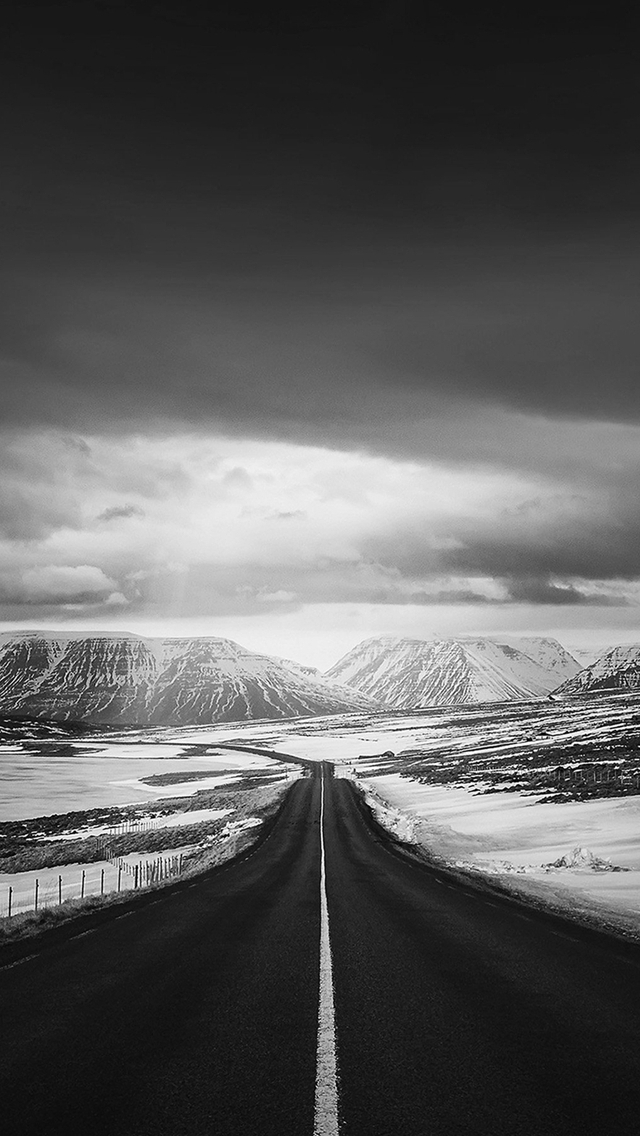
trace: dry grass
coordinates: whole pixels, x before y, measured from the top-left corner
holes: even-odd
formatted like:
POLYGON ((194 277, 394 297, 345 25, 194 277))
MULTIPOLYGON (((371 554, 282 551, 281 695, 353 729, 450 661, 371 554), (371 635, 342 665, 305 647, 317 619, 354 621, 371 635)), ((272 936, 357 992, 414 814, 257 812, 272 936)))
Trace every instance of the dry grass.
MULTIPOLYGON (((23 939, 35 938, 61 925, 110 908, 135 903, 151 892, 176 885, 178 881, 175 877, 136 891, 110 892, 103 896, 89 896, 83 900, 75 899, 67 900, 60 905, 43 908, 37 912, 26 912, 0 918, 0 947, 23 939)), ((241 854, 260 840, 265 824, 276 816, 289 785, 281 784, 230 795, 238 799, 238 810, 233 819, 245 819, 249 816, 258 816, 263 824, 184 856, 182 879, 198 875, 241 854)), ((178 832, 181 843, 185 843, 184 832, 204 828, 210 825, 206 821, 204 825, 186 826, 178 830, 170 830, 171 834, 178 832)), ((138 834, 143 837, 159 834, 160 830, 138 834)), ((225 804, 218 807, 231 807, 225 804)))

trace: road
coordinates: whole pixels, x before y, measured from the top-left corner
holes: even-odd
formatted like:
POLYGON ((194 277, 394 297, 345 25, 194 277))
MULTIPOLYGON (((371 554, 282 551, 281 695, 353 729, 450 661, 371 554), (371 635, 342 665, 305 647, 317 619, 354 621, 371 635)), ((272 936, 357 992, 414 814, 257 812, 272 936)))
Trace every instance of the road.
POLYGON ((1 1116, 10 1134, 64 1132, 68 1136, 119 1132, 175 1136, 313 1136, 316 1082, 320 939, 321 802, 324 796, 324 846, 337 1044, 340 1132, 345 1136, 520 1136, 616 1136, 637 1131, 640 1115, 640 954, 469 888, 405 855, 375 827, 351 784, 327 773, 295 782, 267 839, 250 856, 163 893, 149 893, 99 926, 79 924, 22 960, 0 955, 1 1116))

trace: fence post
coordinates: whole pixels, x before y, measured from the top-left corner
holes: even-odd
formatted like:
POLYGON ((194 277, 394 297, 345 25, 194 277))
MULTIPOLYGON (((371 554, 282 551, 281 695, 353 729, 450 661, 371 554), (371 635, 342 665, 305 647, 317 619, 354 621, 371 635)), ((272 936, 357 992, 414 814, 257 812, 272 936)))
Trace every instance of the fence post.
POLYGON ((81 887, 81 899, 83 899, 85 895, 85 871, 83 868, 82 872, 81 887))
POLYGON ((101 889, 100 894, 103 895, 104 893, 104 882, 105 870, 103 867, 101 870, 101 889))
POLYGON ((118 874, 117 887, 117 891, 120 892, 121 888, 122 863, 120 861, 118 864, 118 874))
POLYGON ((11 918, 12 912, 12 904, 13 890, 12 886, 9 886, 8 893, 8 918, 11 918))
POLYGON ((35 883, 34 909, 36 913, 38 910, 38 902, 39 884, 39 880, 36 876, 35 883))
POLYGON ((139 869, 139 865, 137 864, 135 865, 134 878, 134 888, 137 889, 138 887, 139 869))
POLYGON ((58 885, 59 905, 63 904, 62 903, 62 877, 60 874, 58 877, 58 885))

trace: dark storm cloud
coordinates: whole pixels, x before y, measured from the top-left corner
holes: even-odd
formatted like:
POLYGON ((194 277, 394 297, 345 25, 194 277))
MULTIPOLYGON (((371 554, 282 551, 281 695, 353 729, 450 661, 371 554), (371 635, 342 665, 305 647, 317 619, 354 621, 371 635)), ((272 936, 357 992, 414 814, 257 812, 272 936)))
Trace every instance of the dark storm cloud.
POLYGON ((99 514, 98 521, 107 522, 118 519, 127 519, 135 517, 141 518, 145 516, 144 510, 139 507, 132 504, 125 504, 127 505, 109 507, 99 514))
MULTIPOLYGON (((439 281, 426 250, 423 277, 414 265, 409 280, 401 277, 398 252, 386 250, 365 289, 354 271, 310 281, 273 274, 233 275, 179 288, 174 284, 87 280, 82 290, 65 278, 26 286, 24 308, 42 315, 38 336, 12 319, 4 393, 5 421, 72 423, 84 429, 168 429, 182 426, 337 445, 362 445, 395 454, 523 462, 527 456, 522 445, 493 418, 477 419, 501 408, 575 420, 638 421, 639 414, 637 284, 631 284, 628 253, 620 256, 618 280, 610 249, 598 247, 599 278, 584 248, 566 254, 562 280, 553 277, 553 250, 537 249, 535 273, 519 277, 504 249, 492 248, 481 265, 477 249, 439 281)), ((554 462, 566 455, 566 442, 554 448, 554 462)), ((369 257, 380 238, 372 234, 369 257)), ((531 460, 547 460, 536 448, 531 460)))
POLYGON ((535 604, 599 606, 625 606, 627 601, 618 595, 614 597, 601 592, 586 594, 571 585, 558 585, 547 578, 532 576, 526 576, 507 581, 508 589, 508 602, 535 604))
POLYGON ((618 261, 612 264, 613 238, 605 250, 597 241, 562 250, 543 245, 521 251, 520 264, 498 266, 484 276, 446 288, 444 298, 426 298, 421 311, 382 333, 379 347, 373 354, 402 387, 472 400, 491 401, 514 409, 563 416, 628 422, 640 418, 640 325, 636 316, 640 306, 639 257, 634 260, 621 250, 618 261))
MULTIPOLYGON (((639 578, 640 516, 636 500, 640 411, 640 250, 639 71, 625 22, 583 8, 579 21, 515 6, 467 13, 421 2, 263 5, 128 0, 40 5, 26 1, 9 12, 3 75, 2 204, 6 217, 0 284, 0 374, 3 426, 21 433, 23 447, 0 452, 0 528, 9 567, 0 582, 3 610, 112 609, 187 615, 291 611, 306 603, 587 605, 613 602, 601 583, 639 578), (370 451, 471 470, 451 487, 433 484, 434 509, 401 511, 393 532, 384 501, 410 480, 381 482, 368 535, 334 557, 320 558, 301 541, 308 561, 298 563, 295 526, 307 520, 289 488, 262 509, 271 524, 254 539, 261 515, 241 512, 260 475, 245 468, 241 440, 255 437, 370 451), (199 476, 211 501, 224 494, 230 566, 202 562, 172 565, 183 553, 185 508, 199 476), (171 436, 182 434, 195 449, 212 436, 234 435, 239 447, 220 483, 176 458, 171 436), (472 478, 487 466, 513 488, 511 510, 472 493, 472 478), (263 563, 270 535, 291 553, 287 564, 263 563), (111 462, 109 443, 126 435, 124 459, 111 462), (164 524, 178 535, 152 554, 164 524), (58 436, 48 454, 27 440, 58 436)), ((328 543, 339 513, 331 494, 318 522, 328 543)), ((365 489, 336 472, 355 501, 365 489)))
POLYGON ((634 579, 640 575, 640 512, 637 501, 623 492, 619 492, 606 509, 606 503, 594 504, 591 511, 581 509, 572 517, 569 511, 559 520, 553 516, 540 518, 529 526, 510 527, 508 522, 497 520, 488 532, 488 526, 459 525, 456 533, 461 546, 443 553, 442 564, 448 570, 526 579, 537 577, 544 579, 550 575, 598 580, 607 579, 634 579))
POLYGON ((556 13, 551 23, 508 12, 460 21, 418 5, 290 6, 260 12, 188 3, 146 5, 88 4, 18 8, 4 77, 14 116, 7 128, 4 200, 12 215, 4 258, 8 294, 3 327, 6 421, 76 422, 86 429, 183 423, 229 431, 420 452, 419 418, 455 416, 458 405, 505 406, 552 415, 630 421, 640 416, 637 318, 637 69, 624 47, 624 31, 582 12, 579 28, 556 13))

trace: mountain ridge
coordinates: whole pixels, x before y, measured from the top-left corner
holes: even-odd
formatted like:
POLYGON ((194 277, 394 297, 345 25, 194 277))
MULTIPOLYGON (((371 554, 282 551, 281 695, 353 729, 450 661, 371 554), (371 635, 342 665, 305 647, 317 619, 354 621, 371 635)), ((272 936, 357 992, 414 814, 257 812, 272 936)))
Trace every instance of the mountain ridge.
POLYGON ((289 669, 279 660, 250 651, 231 640, 210 636, 159 639, 126 633, 62 634, 32 631, 3 634, 0 638, 0 713, 16 716, 127 725, 179 725, 313 715, 380 709, 378 702, 359 691, 347 689, 294 663, 289 669))
POLYGON ((395 709, 420 709, 432 705, 436 706, 498 701, 548 696, 562 681, 579 673, 580 665, 558 641, 549 637, 471 636, 425 639, 405 637, 381 636, 364 640, 324 673, 326 677, 357 688, 395 709))
POLYGON ((640 688, 640 643, 636 644, 622 644, 608 650, 592 663, 581 670, 577 675, 558 686, 553 694, 559 697, 569 697, 574 695, 596 693, 600 691, 633 690, 640 688))

